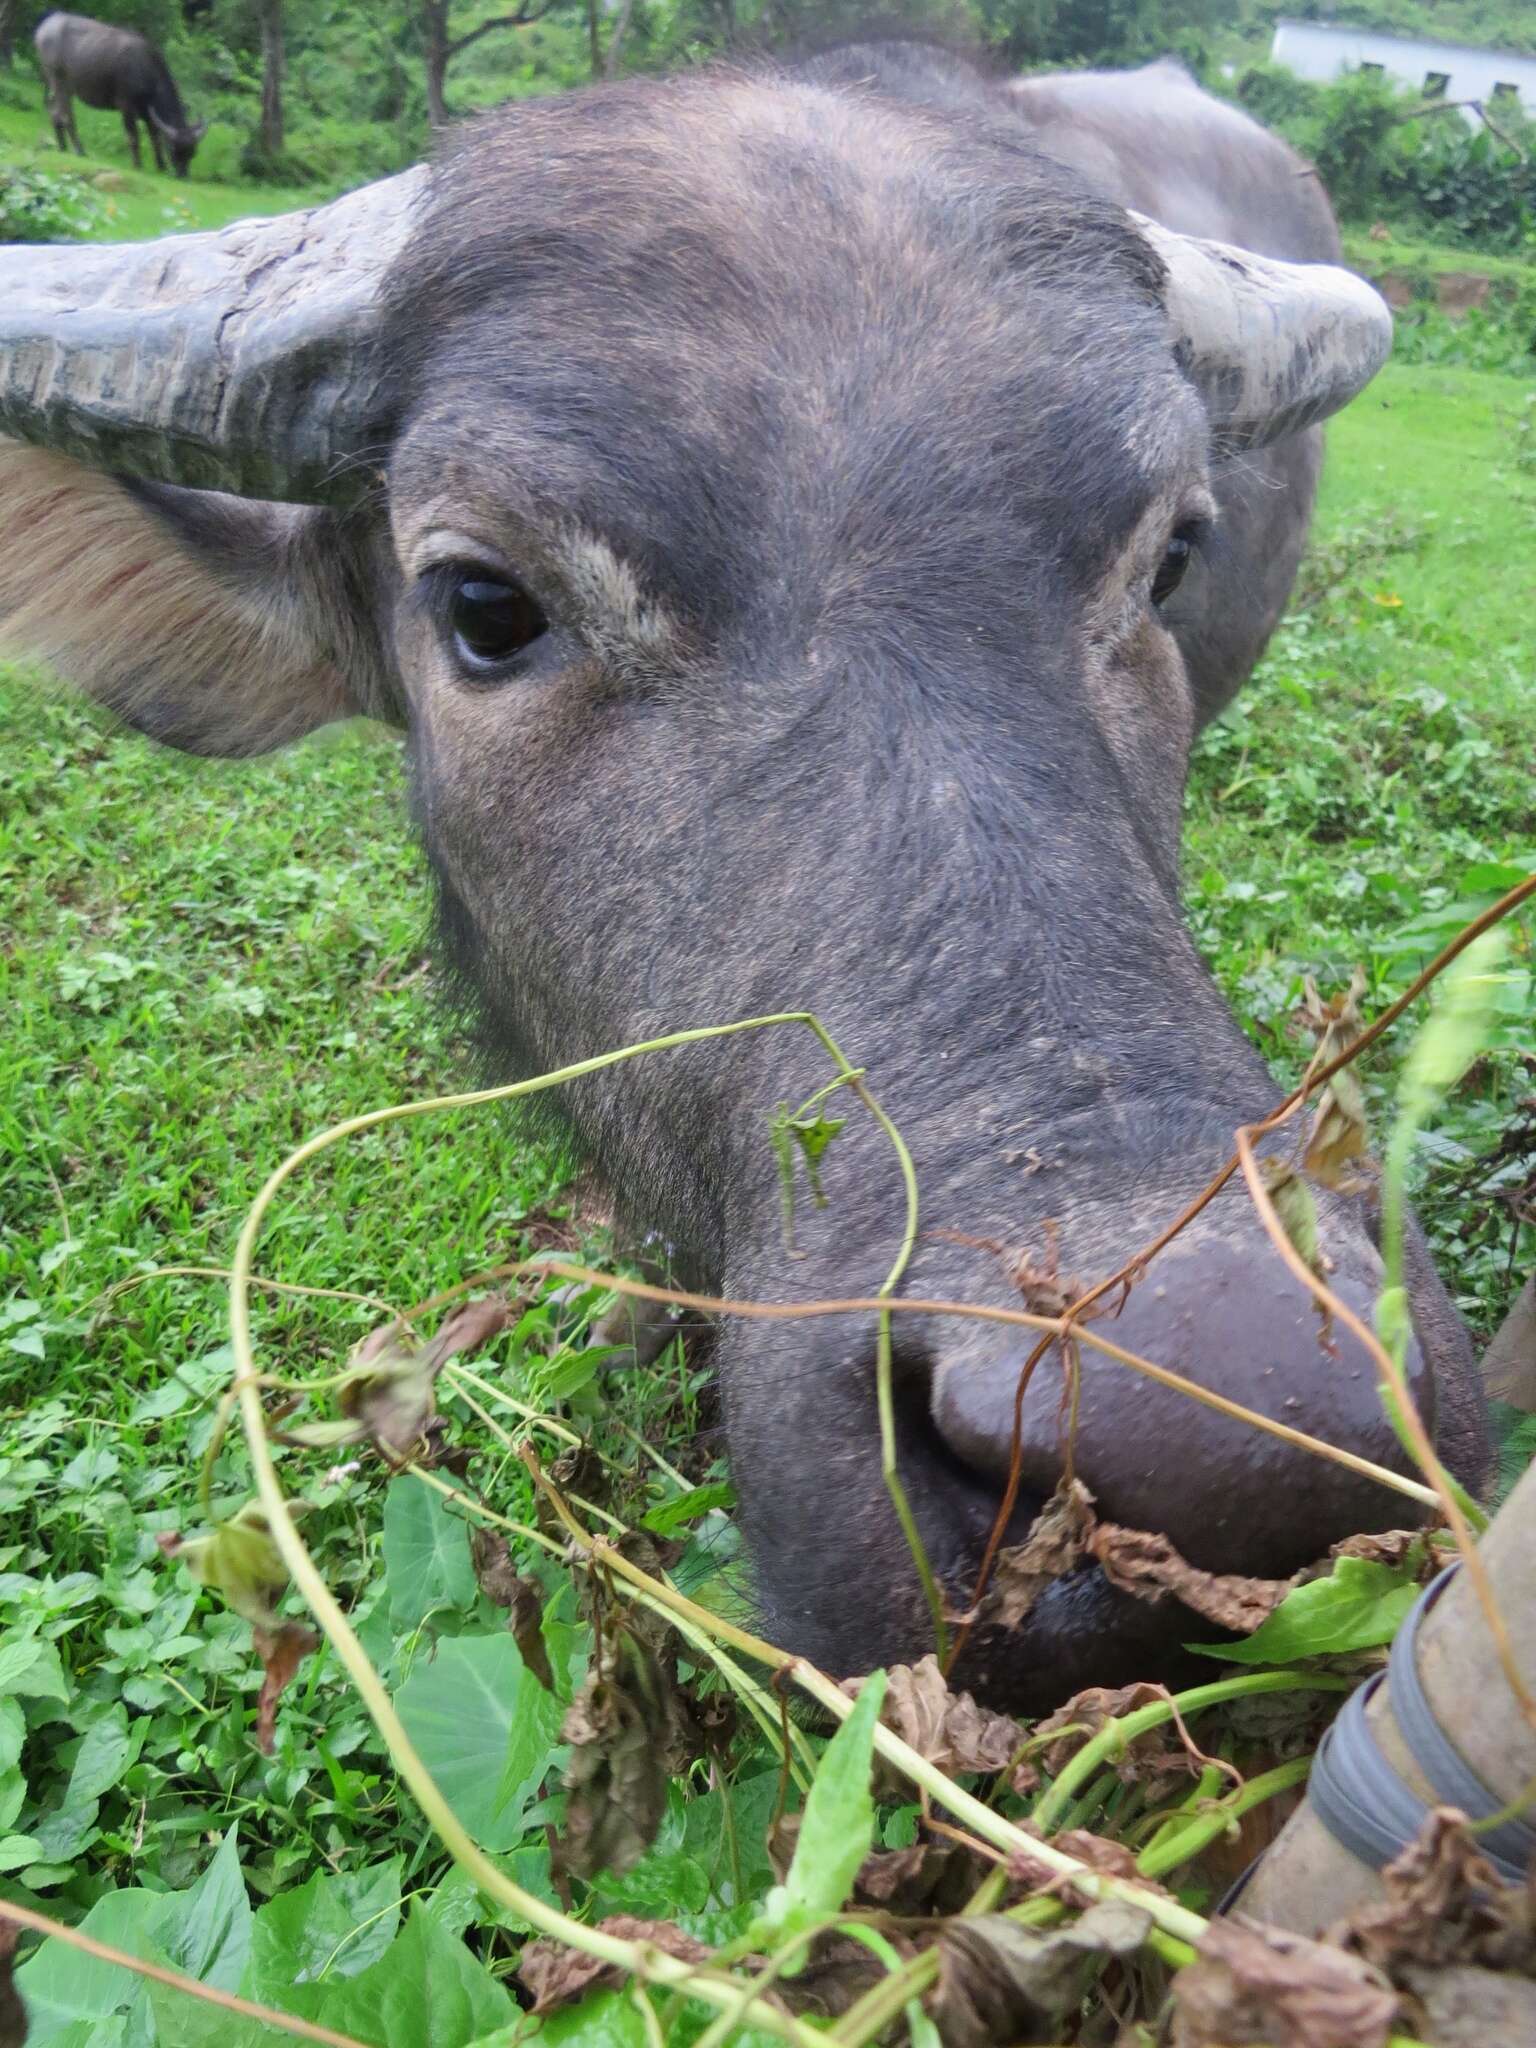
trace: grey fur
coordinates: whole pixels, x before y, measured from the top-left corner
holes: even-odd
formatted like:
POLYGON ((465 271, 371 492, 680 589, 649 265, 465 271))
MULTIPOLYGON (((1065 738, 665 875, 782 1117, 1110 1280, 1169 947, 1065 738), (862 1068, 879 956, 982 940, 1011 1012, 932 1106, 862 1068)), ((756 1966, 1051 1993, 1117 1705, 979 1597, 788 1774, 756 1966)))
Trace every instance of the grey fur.
MULTIPOLYGON (((1320 194, 1299 198, 1284 151, 1158 71, 1093 85, 1098 155, 1085 176, 1054 116, 942 59, 876 48, 784 77, 717 72, 519 104, 470 127, 438 172, 378 327, 380 487, 342 508, 288 514, 141 485, 120 555, 193 557, 242 604, 298 609, 312 624, 273 670, 160 691, 148 723, 184 746, 239 723, 246 746, 347 705, 381 710, 407 727, 417 814, 439 883, 443 940, 498 1068, 542 1069, 679 1027, 810 1006, 861 1064, 914 1150, 924 1205, 910 1291, 1017 1304, 1003 1243, 1097 1279, 1169 1220, 1276 1095, 1184 930, 1175 849, 1190 737, 1241 682, 1285 600, 1319 463, 1315 431, 1213 462, 1210 418, 1174 354, 1163 302, 1167 271, 1126 207, 1182 230, 1218 133, 1230 238, 1306 260, 1332 235, 1320 194), (459 564, 528 585, 550 625, 495 681, 457 664, 446 610, 459 564), (1212 512, 1220 514, 1184 587, 1158 615, 1148 593, 1170 535, 1212 512), (1121 134, 1168 120, 1166 201, 1121 134)), ((825 1164, 831 1207, 802 1213, 786 1257, 766 1123, 828 1076, 807 1036, 783 1029, 672 1053, 571 1087, 561 1109, 629 1216, 675 1244, 683 1277, 743 1297, 871 1293, 890 1264, 903 1216, 891 1148, 856 1106, 825 1164)), ((717 1351, 726 1430, 767 1633, 844 1671, 922 1653, 927 1624, 877 1461, 871 1324, 727 1325, 717 1351)), ((1285 1575, 1354 1530, 1402 1520, 1399 1496, 1159 1392, 1086 1350, 1076 1465, 1108 1516, 1167 1529, 1199 1565, 1285 1575)), ((1227 1192, 1130 1294, 1117 1334, 1238 1400, 1400 1467, 1367 1361, 1288 1284, 1241 1195, 1227 1192)), ((962 1606, 998 1499, 1023 1338, 908 1318, 897 1321, 899 1455, 931 1558, 962 1606)), ((1175 1671, 1189 1616, 1118 1593, 1091 1567, 1058 1581, 1016 1631, 977 1634, 964 1677, 1017 1707, 1050 1703, 1079 1684, 1175 1671)), ((1448 1460, 1475 1479, 1487 1452, 1466 1333, 1418 1251, 1411 1378, 1448 1460)), ((1061 1371, 1050 1361, 1025 1402, 1020 1536, 1061 1468, 1061 1371)), ((1366 1307, 1381 1277, 1368 1208, 1330 1197, 1321 1225, 1341 1292, 1366 1307)), ((74 664, 130 717, 146 700, 81 639, 74 664)))

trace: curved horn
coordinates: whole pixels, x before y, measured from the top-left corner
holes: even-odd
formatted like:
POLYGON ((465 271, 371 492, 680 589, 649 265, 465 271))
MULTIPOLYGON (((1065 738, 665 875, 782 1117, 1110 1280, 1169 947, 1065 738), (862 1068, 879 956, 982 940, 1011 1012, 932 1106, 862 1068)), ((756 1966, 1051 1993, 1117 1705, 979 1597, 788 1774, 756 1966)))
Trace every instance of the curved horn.
POLYGON ((1230 245, 1179 235, 1138 214, 1132 217, 1166 266, 1165 301, 1180 365, 1204 398, 1216 441, 1227 451, 1258 447, 1313 425, 1347 404, 1379 370, 1392 350, 1393 316, 1380 295, 1362 279, 1335 265, 1291 263, 1255 255, 1230 245))
POLYGON ((0 248, 0 430, 88 463, 163 481, 291 502, 339 502, 356 495, 360 483, 353 459, 375 432, 382 376, 372 357, 382 281, 413 225, 428 173, 419 167, 313 210, 145 244, 0 248))

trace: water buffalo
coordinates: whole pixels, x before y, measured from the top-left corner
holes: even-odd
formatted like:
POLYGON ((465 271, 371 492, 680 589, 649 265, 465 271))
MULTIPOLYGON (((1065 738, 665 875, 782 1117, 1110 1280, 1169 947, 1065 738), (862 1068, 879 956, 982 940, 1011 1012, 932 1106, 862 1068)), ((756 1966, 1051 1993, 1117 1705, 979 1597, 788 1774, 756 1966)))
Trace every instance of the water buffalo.
POLYGON ((84 154, 72 108, 75 96, 92 108, 120 112, 136 169, 141 163, 138 123, 146 127, 158 170, 165 171, 168 159, 177 176, 184 178, 208 124, 188 121, 177 88, 162 53, 139 33, 55 9, 44 16, 33 37, 59 149, 84 154))
MULTIPOLYGON (((418 823, 438 881, 442 943, 506 1065, 537 1071, 680 1027, 811 1006, 872 1078, 915 1154, 924 1211, 910 1289, 1018 1305, 1013 1281, 979 1239, 1030 1248, 1088 1279, 1114 1268, 1182 1205, 1276 1091, 1198 958, 1182 921, 1176 842, 1191 737, 1243 681, 1287 597, 1320 464, 1316 423, 1367 383, 1391 344, 1380 298, 1342 269, 1324 195, 1286 149, 1170 69, 995 87, 948 58, 866 46, 790 72, 714 70, 508 106, 469 127, 440 162, 302 215, 144 247, 24 250, 0 256, 0 429, 21 440, 0 471, 0 604, 12 636, 158 741, 198 753, 253 754, 359 712, 405 729, 418 823)), ((887 1141, 857 1112, 826 1161, 830 1207, 798 1218, 798 1258, 787 1259, 766 1120, 826 1076, 805 1034, 783 1029, 675 1051, 571 1086, 564 1110, 629 1215, 663 1231, 689 1277, 738 1297, 869 1293, 887 1271, 902 1223, 901 1185, 887 1141)), ((844 1672, 922 1651, 928 1620, 880 1475, 870 1320, 730 1323, 717 1340, 722 1409, 765 1629, 844 1672)), ((1111 1518, 1166 1534, 1203 1567, 1286 1574, 1347 1533, 1400 1521, 1403 1499, 1085 1354, 1075 1465, 1111 1518)), ((1134 1288, 1114 1330, 1121 1343, 1375 1460, 1402 1463, 1364 1353, 1321 1327, 1238 1193, 1227 1192, 1134 1288)), ((895 1415, 901 1466, 936 1573, 963 1602, 1003 1485, 1022 1344, 997 1326, 897 1319, 895 1415)), ((1123 1596, 1091 1565, 1058 1580, 1017 1628, 973 1635, 966 1675, 1016 1707, 1167 1666, 1190 1617, 1123 1596)), ((1417 1248, 1410 1378, 1451 1464, 1477 1478, 1484 1432, 1466 1335, 1417 1248)), ((1323 1194, 1321 1227, 1339 1293, 1369 1314, 1381 1271, 1366 1210, 1323 1194)), ((1062 1470, 1060 1373, 1030 1387, 1017 1537, 1062 1470)))

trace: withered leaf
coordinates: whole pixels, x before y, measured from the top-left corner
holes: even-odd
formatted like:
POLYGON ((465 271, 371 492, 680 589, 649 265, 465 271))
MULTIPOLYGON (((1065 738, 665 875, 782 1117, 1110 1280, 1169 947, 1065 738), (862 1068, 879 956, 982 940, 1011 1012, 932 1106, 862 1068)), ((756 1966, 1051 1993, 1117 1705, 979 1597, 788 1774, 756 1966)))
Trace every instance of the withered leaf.
MULTIPOLYGON (((534 2000, 533 2011, 538 2017, 580 1998, 593 1987, 618 1987, 626 1980, 620 1969, 582 1951, 574 1950, 553 1939, 538 1939, 524 1947, 518 1970, 519 1978, 534 2000)), ((710 1952, 699 1942, 670 1922, 619 1915, 598 1922, 600 1931, 630 1942, 644 1942, 690 1965, 706 1961, 710 1952)))
POLYGON ((1260 1177, 1273 1205, 1278 1220, 1293 1249, 1305 1265, 1318 1277, 1324 1277, 1331 1268, 1321 1248, 1316 1201, 1308 1185, 1288 1162, 1272 1156, 1259 1161, 1260 1177))
POLYGON ((264 1673, 257 1704, 256 1741, 262 1752, 270 1756, 274 1747, 276 1712, 279 1699, 294 1676, 303 1657, 319 1647, 320 1637, 315 1631, 297 1622, 286 1621, 273 1628, 253 1626, 253 1644, 262 1663, 264 1673))
MULTIPOLYGON (((1143 1877, 1137 1869, 1135 1853, 1127 1844, 1104 1837, 1085 1829, 1070 1829, 1050 1836, 1053 1846, 1073 1857, 1091 1871, 1101 1875, 1133 1881, 1144 1890, 1169 1896, 1164 1887, 1143 1877)), ((1016 1850, 1007 1861, 1008 1876, 1032 1894, 1052 1894, 1079 1908, 1093 1905, 1091 1895, 1072 1880, 1026 1850, 1016 1850)))
MULTIPOLYGON (((1345 1066, 1320 1089, 1302 1164, 1305 1172, 1320 1183, 1344 1192, 1356 1192, 1367 1182, 1356 1164, 1369 1156, 1369 1138, 1363 1092, 1352 1068, 1345 1066)), ((1301 1018, 1319 1039, 1313 1068, 1327 1065, 1352 1048, 1363 1034, 1364 1026, 1358 1004, 1367 982, 1362 969, 1355 969, 1349 988, 1325 1003, 1310 978, 1306 983, 1301 1018)))
POLYGON ((999 1551, 989 1587, 977 1610, 977 1623, 1009 1630, 1015 1629, 1050 1584, 1075 1568, 1086 1557, 1095 1522, 1092 1496, 1079 1480, 1063 1480, 1038 1514, 1022 1544, 999 1551))
MULTIPOLYGON (((981 1708, 969 1693, 951 1693, 935 1655, 928 1653, 914 1666, 892 1665, 880 1718, 884 1725, 947 1775, 997 1772, 1005 1769, 1026 1738, 1024 1729, 1012 1718, 981 1708)), ((843 1690, 856 1698, 862 1679, 844 1681, 843 1690)))
POLYGON ((641 1858, 655 1836, 664 1812, 668 1776, 667 1755, 673 1731, 670 1687, 653 1649, 626 1629, 614 1629, 564 1718, 561 1737, 572 1749, 564 1780, 568 1794, 565 1834, 556 1846, 556 1865, 565 1873, 589 1879, 602 1869, 620 1876, 641 1858))
POLYGON ((435 1409, 435 1382, 442 1368, 452 1357, 476 1350, 502 1331, 511 1319, 513 1306, 503 1297, 491 1295, 461 1307, 448 1318, 429 1342, 419 1345, 397 1320, 371 1333, 358 1348, 338 1386, 336 1400, 343 1423, 301 1424, 284 1430, 284 1440, 327 1449, 341 1443, 371 1440, 392 1465, 403 1465, 425 1449, 441 1462, 441 1425, 435 1409))
POLYGON ((1417 1965, 1404 1970, 1404 1984, 1422 2009, 1423 2017, 1412 2026, 1416 2038, 1435 2043, 1437 2048, 1527 2048, 1536 2038, 1536 1983, 1524 1977, 1473 1966, 1460 1966, 1432 1970, 1417 1965))
POLYGON ((523 1662, 548 1692, 555 1688, 542 1626, 545 1592, 536 1579, 517 1570, 506 1538, 493 1528, 472 1524, 470 1528, 470 1547, 473 1566, 480 1589, 493 1604, 508 1610, 508 1624, 523 1662))
POLYGON ((1174 2048, 1384 2048, 1397 2010, 1397 1994, 1371 1966, 1332 1947, 1234 1915, 1213 1921, 1200 1945, 1199 1959, 1174 1978, 1174 2048))
POLYGON ((24 2003, 13 1980, 13 1961, 21 1930, 15 1922, 0 1918, 0 2048, 24 2048, 28 2033, 28 2019, 24 2003))
POLYGON ((996 2043, 1047 2043, 1061 2039, 1061 2019, 1080 2005, 1096 1965, 1107 1959, 1129 1956, 1141 1947, 1153 1923, 1147 1911, 1117 1899, 1096 1905, 1075 1922, 1046 1933, 996 1914, 952 1920, 940 1937, 940 1979, 929 2010, 946 2048, 993 2048, 996 2043))
MULTIPOLYGON (((280 1628, 277 1606, 287 1588, 289 1574, 276 1545, 265 1510, 254 1498, 203 1536, 184 1538, 175 1532, 161 1532, 155 1540, 164 1554, 182 1564, 195 1581, 220 1594, 235 1613, 260 1628, 280 1628)), ((289 1501, 288 1512, 295 1521, 310 1510, 310 1503, 289 1501)))
MULTIPOLYGON (((806 1966, 791 1980, 785 1980, 775 1989, 784 2003, 797 2013, 833 2020, 843 2015, 885 1975, 885 1965, 864 1945, 846 1937, 824 1936, 814 1941, 806 1966)), ((909 1945, 898 1937, 890 1937, 898 1954, 906 1953, 909 1945)))
POLYGON ((1536 1896, 1529 1886, 1505 1885, 1478 1847, 1462 1814, 1443 1806, 1430 1812, 1415 1839, 1380 1873, 1385 1899, 1364 1904, 1328 1931, 1328 1940, 1359 1954, 1394 1976, 1407 1963, 1437 1966, 1474 1963, 1510 1970, 1536 1971, 1536 1896))
MULTIPOLYGON (((1370 1534, 1357 1534, 1332 1545, 1328 1554, 1330 1560, 1345 1557, 1359 1558, 1398 1569, 1411 1564, 1418 1580, 1425 1584, 1440 1572, 1446 1561, 1446 1554, 1430 1543, 1423 1530, 1396 1530, 1370 1534)), ((1327 1566, 1318 1568, 1325 1576, 1327 1566)))
POLYGON ((862 1864, 855 1879, 854 1894, 856 1903, 881 1907, 898 1916, 938 1915, 960 1911, 986 1874, 987 1862, 966 1845, 943 1837, 925 1837, 904 1849, 873 1851, 862 1864))
MULTIPOLYGON (((1120 1719, 1139 1708, 1169 1697, 1166 1687, 1146 1682, 1137 1682, 1120 1688, 1092 1687, 1083 1690, 1035 1726, 1035 1737, 1057 1737, 1040 1759, 1045 1771, 1054 1778, 1084 1743, 1100 1732, 1109 1720, 1120 1719)), ((1170 1738, 1177 1739, 1177 1726, 1172 1722, 1143 1731, 1114 1762, 1115 1771, 1128 1782, 1157 1773, 1189 1767, 1188 1753, 1182 1748, 1170 1749, 1170 1738)))
POLYGON ((1240 1633, 1252 1632, 1274 1609, 1296 1582, 1213 1574, 1187 1563, 1165 1535, 1101 1522, 1092 1536, 1091 1548, 1112 1586, 1153 1603, 1168 1595, 1212 1622, 1240 1633))

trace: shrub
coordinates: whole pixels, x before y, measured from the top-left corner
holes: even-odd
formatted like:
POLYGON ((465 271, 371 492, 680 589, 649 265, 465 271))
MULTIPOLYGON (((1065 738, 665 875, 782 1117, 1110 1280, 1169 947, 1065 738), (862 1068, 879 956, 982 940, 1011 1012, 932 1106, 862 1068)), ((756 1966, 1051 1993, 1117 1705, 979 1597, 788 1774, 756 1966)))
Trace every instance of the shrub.
POLYGON ((0 165, 0 242, 48 242, 88 237, 100 227, 106 216, 98 194, 76 174, 47 170, 35 165, 0 165))

